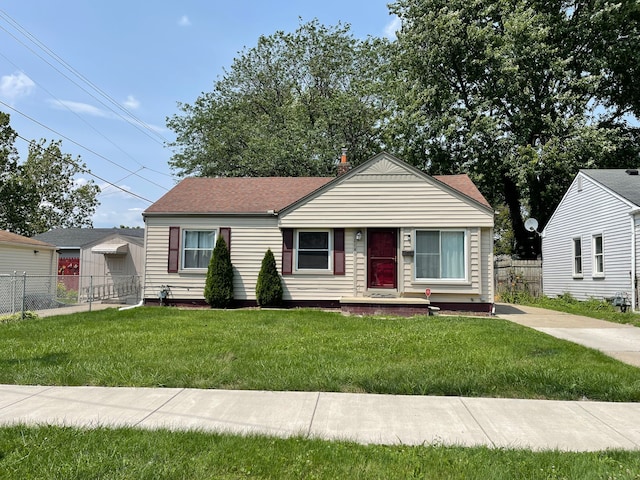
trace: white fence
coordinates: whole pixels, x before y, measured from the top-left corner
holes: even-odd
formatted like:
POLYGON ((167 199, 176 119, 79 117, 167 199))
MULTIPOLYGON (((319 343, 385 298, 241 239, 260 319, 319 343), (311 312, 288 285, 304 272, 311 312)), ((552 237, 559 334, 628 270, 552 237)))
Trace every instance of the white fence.
POLYGON ((41 276, 14 273, 9 275, 0 275, 0 316, 28 311, 37 311, 76 306, 85 306, 90 310, 92 302, 130 304, 137 303, 141 297, 141 289, 140 278, 135 276, 41 276))

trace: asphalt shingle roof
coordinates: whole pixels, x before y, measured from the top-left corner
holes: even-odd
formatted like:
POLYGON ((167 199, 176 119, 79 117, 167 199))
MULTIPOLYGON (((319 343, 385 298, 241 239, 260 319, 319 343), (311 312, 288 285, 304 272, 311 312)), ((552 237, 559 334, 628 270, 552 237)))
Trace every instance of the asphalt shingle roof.
MULTIPOLYGON (((328 183, 336 177, 249 177, 217 178, 190 177, 183 180, 146 210, 144 214, 181 213, 216 214, 264 214, 272 210, 278 212, 328 183)), ((435 179, 462 193, 485 206, 490 207, 490 205, 467 175, 454 175, 434 176, 435 179)))
POLYGON ((580 171, 617 194, 640 207, 640 175, 629 175, 625 169, 584 169, 580 171))
POLYGON ((0 243, 5 243, 20 244, 25 245, 53 247, 54 245, 47 242, 27 237, 3 230, 0 230, 0 243))
POLYGON ((40 234, 34 236, 33 239, 39 240, 61 247, 79 247, 99 241, 111 235, 116 234, 127 237, 144 239, 144 229, 101 228, 59 228, 40 234))
POLYGON ((271 210, 277 212, 331 181, 335 177, 259 177, 199 178, 186 178, 147 209, 144 213, 210 213, 237 214, 266 213, 271 210))

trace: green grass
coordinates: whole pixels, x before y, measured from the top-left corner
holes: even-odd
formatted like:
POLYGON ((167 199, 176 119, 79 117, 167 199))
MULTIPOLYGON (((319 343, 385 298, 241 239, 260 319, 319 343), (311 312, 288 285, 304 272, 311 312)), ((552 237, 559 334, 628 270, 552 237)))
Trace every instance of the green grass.
POLYGON ((519 450, 433 446, 397 446, 361 445, 345 442, 331 442, 301 438, 282 439, 257 436, 245 437, 197 432, 148 431, 132 429, 107 429, 83 430, 64 427, 32 427, 17 426, 0 428, 0 479, 154 479, 242 479, 246 478, 279 479, 407 479, 414 478, 449 479, 640 479, 640 453, 619 451, 572 453, 553 451, 535 452, 519 450))
POLYGON ((11 384, 132 386, 151 386, 273 390, 357 392, 395 394, 444 395, 620 401, 640 401, 640 370, 612 359, 596 351, 554 338, 500 319, 485 317, 416 317, 412 318, 352 317, 312 310, 181 310, 169 308, 139 308, 126 311, 110 310, 0 324, 0 383, 11 384))

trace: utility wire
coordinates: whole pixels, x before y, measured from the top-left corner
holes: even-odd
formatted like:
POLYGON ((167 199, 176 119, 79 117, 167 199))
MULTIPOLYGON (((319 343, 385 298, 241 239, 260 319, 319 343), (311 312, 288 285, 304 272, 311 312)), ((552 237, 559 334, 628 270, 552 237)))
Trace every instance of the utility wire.
POLYGON ((157 142, 158 140, 139 128, 142 127, 153 135, 161 140, 162 145, 170 142, 147 124, 136 116, 70 65, 11 17, 5 11, 0 9, 0 16, 15 29, 44 52, 55 60, 70 72, 88 85, 105 99, 124 113, 134 121, 126 119, 119 113, 99 99, 60 70, 5 28, 0 26, 0 28, 65 78, 96 100, 102 105, 137 128, 143 133, 157 142))
MULTIPOLYGON (((107 141, 136 163, 141 166, 142 169, 146 169, 155 173, 163 175, 173 179, 171 175, 150 168, 142 164, 127 152, 101 132, 92 125, 81 116, 67 106, 64 102, 59 99, 45 87, 37 82, 35 82, 39 87, 63 106, 71 113, 84 123, 96 133, 107 141)), ((18 70, 22 72, 22 69, 0 52, 0 56, 12 65, 18 70)), ((1 25, 0 29, 2 29, 1 25)))
POLYGON ((143 177, 135 172, 113 161, 106 157, 83 145, 49 127, 6 103, 0 100, 0 104, 1 104, 31 121, 46 129, 72 143, 77 146, 106 161, 126 171, 131 174, 136 176, 166 191, 170 190, 166 187, 143 177))
MULTIPOLYGON (((98 175, 93 173, 90 169, 84 167, 83 171, 87 174, 99 180, 108 184, 108 185, 120 190, 132 196, 142 200, 151 204, 155 202, 146 198, 142 196, 125 189, 109 181, 98 175)), ((27 139, 16 133, 16 137, 26 142, 30 145, 37 145, 35 142, 27 139)))

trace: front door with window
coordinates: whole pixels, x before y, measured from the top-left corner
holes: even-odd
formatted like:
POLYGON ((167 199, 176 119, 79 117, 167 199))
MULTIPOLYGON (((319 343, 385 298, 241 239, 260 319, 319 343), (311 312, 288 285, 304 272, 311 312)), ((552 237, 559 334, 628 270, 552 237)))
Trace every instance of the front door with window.
POLYGON ((367 246, 368 282, 368 288, 382 288, 393 289, 397 288, 397 229, 369 229, 367 235, 368 240, 367 246))

